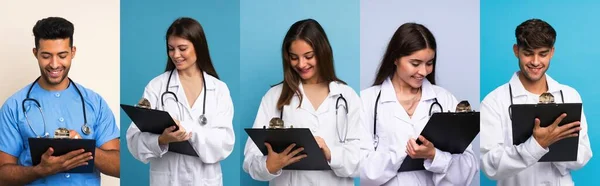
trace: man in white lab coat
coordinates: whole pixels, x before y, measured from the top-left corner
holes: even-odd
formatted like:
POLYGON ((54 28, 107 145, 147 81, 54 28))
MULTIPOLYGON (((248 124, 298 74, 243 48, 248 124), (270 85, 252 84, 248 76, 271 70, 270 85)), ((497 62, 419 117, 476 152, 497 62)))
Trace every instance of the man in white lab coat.
POLYGON ((590 159, 592 155, 589 139, 587 135, 587 122, 582 109, 581 120, 560 126, 557 125, 567 114, 560 115, 549 127, 540 127, 540 120, 535 118, 533 134, 527 141, 518 145, 512 145, 512 122, 509 115, 509 105, 514 104, 538 104, 540 95, 547 92, 553 94, 557 102, 572 103, 582 103, 581 97, 575 89, 559 83, 546 74, 551 59, 555 50, 554 45, 556 37, 556 31, 547 22, 537 19, 530 19, 520 24, 516 29, 515 33, 517 42, 513 47, 513 51, 519 62, 520 70, 513 75, 509 82, 497 88, 486 96, 481 105, 481 144, 482 168, 485 174, 490 178, 498 181, 498 185, 574 185, 570 172, 582 168, 590 159), (564 138, 579 137, 577 161, 563 162, 537 162, 549 151, 548 146, 564 138))

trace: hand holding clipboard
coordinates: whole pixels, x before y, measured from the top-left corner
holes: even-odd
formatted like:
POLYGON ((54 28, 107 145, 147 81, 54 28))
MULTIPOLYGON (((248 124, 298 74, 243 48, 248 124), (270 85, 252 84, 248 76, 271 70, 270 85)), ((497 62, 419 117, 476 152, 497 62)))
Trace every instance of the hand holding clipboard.
POLYGON ((581 119, 582 103, 554 103, 554 97, 549 93, 545 93, 540 96, 540 103, 536 104, 512 104, 510 107, 510 114, 512 122, 512 129, 513 145, 519 145, 532 137, 544 148, 548 148, 549 152, 544 155, 538 162, 577 161, 578 145, 579 141, 578 134, 581 129, 579 121, 581 119))
POLYGON ((95 140, 89 139, 82 139, 77 132, 63 128, 60 128, 55 131, 55 138, 29 138, 30 151, 32 159, 32 165, 37 166, 38 171, 43 175, 52 175, 58 173, 90 173, 94 170, 95 140))

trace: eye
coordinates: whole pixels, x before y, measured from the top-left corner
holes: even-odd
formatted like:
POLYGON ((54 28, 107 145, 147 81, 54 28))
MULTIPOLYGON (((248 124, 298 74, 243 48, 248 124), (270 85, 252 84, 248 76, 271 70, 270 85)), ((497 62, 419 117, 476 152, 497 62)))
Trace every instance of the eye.
POLYGON ((60 55, 58 56, 62 59, 65 59, 67 57, 66 53, 65 55, 60 55))
POLYGON ((532 53, 526 52, 523 54, 526 56, 532 56, 532 53))
POLYGON ((549 54, 547 53, 541 53, 540 55, 541 57, 545 57, 549 54))
POLYGON ((290 58, 292 60, 298 60, 298 56, 294 55, 291 55, 290 58))
POLYGON ((314 54, 309 55, 305 56, 305 58, 310 60, 311 59, 314 57, 314 54))
POLYGON ((169 46, 168 51, 173 51, 174 49, 175 48, 170 48, 169 46))
POLYGON ((178 49, 181 51, 186 51, 187 49, 187 47, 182 47, 178 49))
POLYGON ((411 65, 415 67, 418 67, 420 64, 421 63, 415 62, 411 62, 411 65))
POLYGON ((40 56, 44 59, 47 59, 51 57, 51 56, 47 54, 44 54, 40 56))
POLYGON ((426 65, 428 66, 432 66, 433 65, 433 61, 429 61, 431 62, 427 62, 426 65))

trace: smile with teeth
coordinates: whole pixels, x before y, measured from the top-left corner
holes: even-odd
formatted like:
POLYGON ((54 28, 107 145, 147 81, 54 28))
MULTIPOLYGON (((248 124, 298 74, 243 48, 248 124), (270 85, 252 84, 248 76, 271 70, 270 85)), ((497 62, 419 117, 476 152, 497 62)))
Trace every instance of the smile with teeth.
POLYGON ((533 72, 537 73, 541 71, 542 69, 542 67, 534 67, 528 66, 528 69, 533 72))
POLYGON ((47 70, 49 74, 49 76, 54 78, 59 76, 60 74, 63 70, 61 69, 55 69, 53 70, 47 70))

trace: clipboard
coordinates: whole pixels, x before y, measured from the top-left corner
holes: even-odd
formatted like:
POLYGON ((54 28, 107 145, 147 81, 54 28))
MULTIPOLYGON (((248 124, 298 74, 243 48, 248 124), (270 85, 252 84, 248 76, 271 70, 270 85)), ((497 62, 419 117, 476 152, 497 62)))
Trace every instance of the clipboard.
MULTIPOLYGON (((34 166, 38 165, 41 161, 41 156, 51 147, 53 148, 54 152, 52 156, 60 156, 68 153, 75 150, 83 149, 87 152, 91 152, 93 157, 95 157, 96 140, 90 139, 72 139, 50 138, 29 138, 28 140, 30 148, 30 153, 32 160, 32 165, 34 166)), ((92 173, 94 170, 94 159, 87 161, 88 165, 77 167, 60 173, 92 173)))
POLYGON ((263 144, 266 142, 270 144, 275 152, 279 153, 284 151, 287 147, 293 143, 297 144, 292 151, 303 146, 304 150, 297 155, 307 154, 308 156, 295 163, 289 165, 283 168, 285 170, 332 170, 328 163, 323 152, 319 147, 314 137, 308 128, 298 128, 276 129, 245 128, 245 130, 248 135, 264 155, 268 154, 267 147, 263 144))
MULTIPOLYGON (((552 124, 558 116, 563 113, 567 113, 567 115, 559 124, 559 126, 581 120, 582 103, 551 103, 549 104, 514 104, 511 106, 512 124, 512 129, 513 145, 518 145, 528 140, 533 135, 534 121, 536 117, 540 119, 540 127, 546 127, 552 124)), ((577 160, 579 137, 572 137, 570 138, 566 138, 556 142, 549 146, 549 152, 544 155, 538 162, 550 162, 573 161, 577 160)))
MULTIPOLYGON (((429 141, 434 144, 436 148, 442 151, 451 153, 452 154, 462 154, 480 132, 480 112, 447 112, 445 113, 434 113, 422 131, 420 135, 424 136, 429 141)), ((424 163, 424 159, 413 159, 407 155, 398 171, 399 172, 425 170, 424 163)), ((422 144, 417 138, 417 144, 422 144)))
MULTIPOLYGON (((172 126, 176 126, 175 131, 179 130, 175 122, 168 112, 163 111, 159 110, 137 107, 123 104, 120 104, 121 107, 139 129, 140 131, 145 132, 149 132, 155 134, 162 134, 165 129, 172 126)), ((192 146, 189 141, 183 141, 181 142, 177 142, 169 143, 169 147, 168 151, 181 154, 192 156, 199 157, 199 156, 192 146)))

